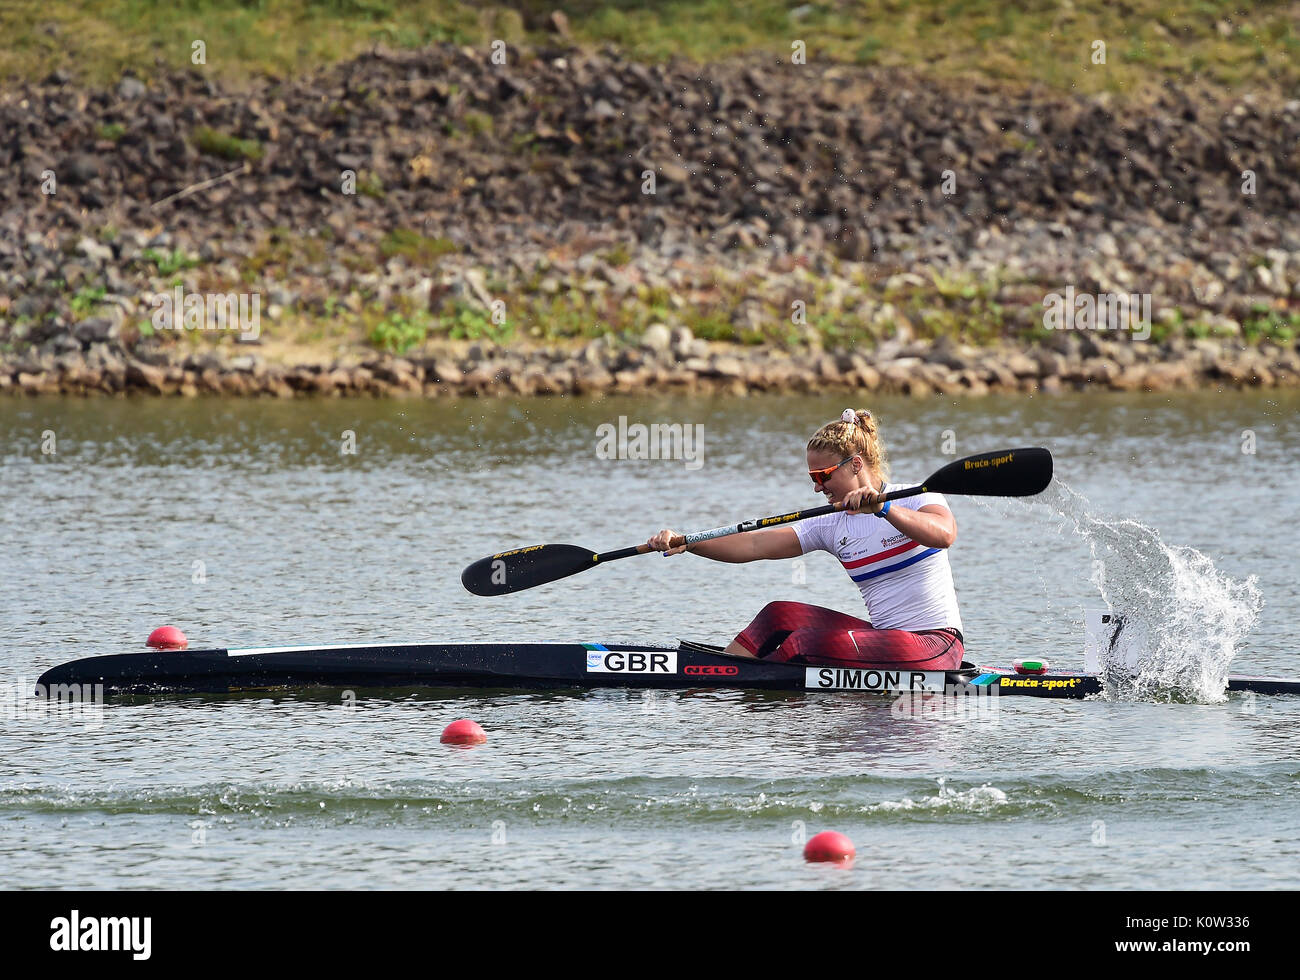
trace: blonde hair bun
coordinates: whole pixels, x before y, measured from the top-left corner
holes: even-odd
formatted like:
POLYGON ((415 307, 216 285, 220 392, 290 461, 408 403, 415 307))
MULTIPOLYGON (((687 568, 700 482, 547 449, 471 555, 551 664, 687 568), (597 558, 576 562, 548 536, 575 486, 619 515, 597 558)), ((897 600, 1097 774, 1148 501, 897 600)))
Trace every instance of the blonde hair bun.
POLYGON ((829 452, 843 458, 859 454, 873 474, 879 478, 888 475, 889 469, 886 450, 872 415, 868 410, 855 410, 850 408, 844 410, 838 419, 821 427, 808 442, 807 449, 829 452))

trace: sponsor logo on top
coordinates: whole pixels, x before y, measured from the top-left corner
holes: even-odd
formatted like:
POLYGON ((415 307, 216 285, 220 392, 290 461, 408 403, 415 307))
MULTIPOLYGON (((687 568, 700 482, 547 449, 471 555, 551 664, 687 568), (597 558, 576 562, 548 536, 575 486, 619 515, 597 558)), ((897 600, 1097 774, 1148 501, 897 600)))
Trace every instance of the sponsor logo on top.
POLYGON ((1060 678, 1016 677, 1002 676, 1000 680, 1000 686, 1008 688, 1036 688, 1045 690, 1062 689, 1072 689, 1083 683, 1083 678, 1078 677, 1060 678))
POLYGON ((1014 458, 1014 453, 1007 453, 1000 456, 989 458, 971 459, 965 460, 963 468, 967 470, 983 468, 998 468, 999 466, 1013 462, 1014 458))

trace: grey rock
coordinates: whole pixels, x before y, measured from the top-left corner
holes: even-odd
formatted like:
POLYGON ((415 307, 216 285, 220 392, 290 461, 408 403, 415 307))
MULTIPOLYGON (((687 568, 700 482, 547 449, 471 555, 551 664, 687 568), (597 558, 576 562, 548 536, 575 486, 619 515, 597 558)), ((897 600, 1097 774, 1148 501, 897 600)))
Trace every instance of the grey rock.
POLYGON ((673 338, 672 333, 667 326, 661 323, 653 323, 646 328, 641 339, 641 345, 650 350, 660 353, 667 352, 673 344, 673 338))
POLYGON ((42 310, 43 304, 35 294, 25 294, 18 298, 11 307, 11 313, 15 318, 34 317, 42 310))
POLYGON ((88 237, 83 237, 78 242, 76 248, 78 252, 94 262, 98 266, 115 261, 114 250, 109 246, 88 237))
POLYGON ((140 80, 130 76, 124 76, 118 84, 118 94, 122 99, 133 101, 144 97, 147 93, 147 87, 140 80))
POLYGON ((101 164, 100 160, 97 156, 87 153, 78 153, 67 158, 59 166, 57 174, 60 179, 75 186, 88 184, 100 176, 101 164))
POLYGON ((94 344, 117 340, 120 334, 120 328, 110 317, 94 316, 77 323, 73 329, 73 336, 82 344, 89 346, 94 344))

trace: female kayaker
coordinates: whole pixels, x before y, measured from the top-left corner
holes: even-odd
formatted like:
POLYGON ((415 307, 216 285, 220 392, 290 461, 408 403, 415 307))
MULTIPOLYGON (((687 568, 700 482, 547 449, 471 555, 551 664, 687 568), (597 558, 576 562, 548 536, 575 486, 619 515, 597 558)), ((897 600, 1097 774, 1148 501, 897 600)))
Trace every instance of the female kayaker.
MULTIPOLYGON (((871 413, 846 409, 840 419, 821 427, 807 443, 807 462, 814 487, 832 503, 848 505, 846 510, 788 525, 705 541, 689 547, 691 553, 732 564, 764 559, 787 559, 820 549, 836 556, 860 590, 871 622, 815 605, 786 601, 770 602, 727 648, 728 653, 777 661, 932 670, 958 669, 964 652, 960 618, 946 549, 955 542, 956 522, 941 493, 927 493, 883 503, 882 495, 905 485, 885 483, 888 468, 885 448, 871 413)), ((688 549, 684 546, 667 550, 674 531, 665 528, 647 540, 650 548, 672 556, 688 549)))

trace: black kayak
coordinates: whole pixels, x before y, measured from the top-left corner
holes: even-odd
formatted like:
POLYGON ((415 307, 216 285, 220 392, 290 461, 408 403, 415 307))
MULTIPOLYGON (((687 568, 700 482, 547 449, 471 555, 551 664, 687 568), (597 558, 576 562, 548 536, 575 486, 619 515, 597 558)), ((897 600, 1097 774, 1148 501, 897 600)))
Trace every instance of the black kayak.
MULTIPOLYGON (((144 652, 91 657, 54 666, 39 677, 35 696, 64 700, 87 700, 103 695, 242 692, 318 687, 343 688, 448 687, 549 689, 564 688, 703 689, 745 689, 791 691, 848 691, 866 693, 927 693, 960 696, 1009 695, 1077 699, 1100 693, 1104 687, 1096 674, 1072 672, 1028 673, 965 664, 957 671, 914 671, 770 662, 725 654, 719 647, 684 641, 672 646, 586 643, 372 644, 144 652)), ((1236 676, 1229 678, 1228 690, 1267 694, 1300 694, 1300 680, 1236 676)))

